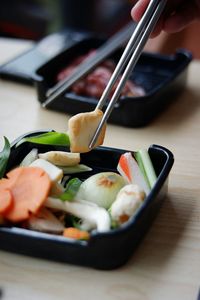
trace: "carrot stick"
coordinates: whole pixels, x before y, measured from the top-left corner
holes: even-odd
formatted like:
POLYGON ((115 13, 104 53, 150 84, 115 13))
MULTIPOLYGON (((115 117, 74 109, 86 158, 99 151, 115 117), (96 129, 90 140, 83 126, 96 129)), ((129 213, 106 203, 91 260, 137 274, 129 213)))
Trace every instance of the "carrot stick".
POLYGON ((63 233, 63 237, 64 235, 65 237, 79 240, 88 240, 89 238, 89 233, 86 231, 81 230, 73 227, 68 227, 70 228, 65 228, 63 233))

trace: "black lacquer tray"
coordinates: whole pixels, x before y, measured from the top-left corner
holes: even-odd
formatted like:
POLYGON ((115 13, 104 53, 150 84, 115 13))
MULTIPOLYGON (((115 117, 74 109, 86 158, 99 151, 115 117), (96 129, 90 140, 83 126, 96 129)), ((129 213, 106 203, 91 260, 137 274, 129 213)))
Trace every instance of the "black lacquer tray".
MULTIPOLYGON (((170 103, 176 100, 177 96, 183 91, 187 81, 187 76, 188 66, 191 61, 192 57, 190 52, 184 49, 180 49, 175 53, 171 55, 164 55, 144 52, 141 56, 130 78, 136 84, 142 87, 145 91, 145 96, 127 97, 121 97, 116 104, 109 118, 108 122, 130 127, 139 127, 144 126, 151 122, 155 117, 165 110, 170 103)), ((56 56, 38 69, 34 76, 34 80, 37 92, 38 99, 42 104, 46 99, 46 92, 56 84, 55 79, 57 74, 75 58, 80 55, 86 54, 92 49, 97 49, 103 43, 101 39, 91 38, 86 38, 56 56)), ((50 109, 65 112, 71 115, 79 113, 93 110, 96 106, 99 99, 78 95, 69 91, 58 98, 47 107, 50 109)), ((109 58, 117 63, 124 49, 116 50, 109 58)))
MULTIPOLYGON (((167 149, 158 145, 151 145, 148 150, 158 178, 156 183, 140 209, 132 219, 118 229, 114 229, 104 233, 93 232, 89 241, 81 241, 71 240, 64 237, 55 235, 42 233, 17 227, 12 227, 0 226, 0 249, 21 254, 74 264, 100 269, 113 269, 121 266, 129 260, 137 246, 149 229, 165 198, 168 186, 168 177, 174 161, 173 154, 167 149)), ((120 155, 127 150, 104 147, 98 147, 90 152, 81 155, 81 162, 93 168, 93 173, 104 171, 115 171, 120 155)), ((25 143, 16 148, 15 145, 22 137, 21 137, 12 144, 12 149, 10 159, 8 165, 8 170, 16 166, 30 150, 36 146, 35 144, 25 143)), ((58 149, 59 150, 69 150, 65 148, 45 145, 37 145, 40 152, 58 149)), ((82 172, 81 179, 83 180, 92 174, 82 172)), ((38 135, 41 131, 29 133, 26 136, 38 135)))

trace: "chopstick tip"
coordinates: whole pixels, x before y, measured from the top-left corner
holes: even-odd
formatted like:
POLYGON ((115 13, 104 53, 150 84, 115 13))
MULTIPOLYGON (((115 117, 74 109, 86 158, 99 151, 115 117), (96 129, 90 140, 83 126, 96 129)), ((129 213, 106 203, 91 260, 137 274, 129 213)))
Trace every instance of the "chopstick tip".
POLYGON ((46 103, 45 102, 41 104, 42 108, 46 108, 46 103))
POLYGON ((91 149, 94 147, 97 139, 97 131, 96 131, 89 144, 88 148, 91 149))
POLYGON ((88 147, 90 149, 92 149, 93 148, 95 143, 94 143, 93 139, 92 139, 88 147))

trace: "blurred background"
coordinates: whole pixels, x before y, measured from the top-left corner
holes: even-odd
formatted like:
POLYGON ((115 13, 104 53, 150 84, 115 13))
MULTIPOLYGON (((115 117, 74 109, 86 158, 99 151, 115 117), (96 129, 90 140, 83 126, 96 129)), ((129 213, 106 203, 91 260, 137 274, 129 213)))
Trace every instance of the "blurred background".
MULTIPOLYGON (((89 31, 94 32, 100 35, 109 36, 118 30, 131 20, 130 13, 133 1, 129 0, 42 0, 2 0, 0 14, 0 36, 27 39, 36 41, 51 33, 68 28, 80 31, 89 31)), ((163 33, 159 37, 148 42, 145 50, 154 52, 158 52, 167 54, 174 53, 177 48, 186 48, 192 52, 195 58, 200 58, 200 48, 199 37, 200 23, 195 23, 180 33, 169 35, 163 33)))
POLYGON ((65 28, 70 28, 83 31, 91 31, 109 35, 118 30, 130 20, 131 1, 123 0, 45 0, 1 0, 0 21, 0 35, 18 38, 22 38, 34 40, 38 40, 50 33, 61 30, 65 28))

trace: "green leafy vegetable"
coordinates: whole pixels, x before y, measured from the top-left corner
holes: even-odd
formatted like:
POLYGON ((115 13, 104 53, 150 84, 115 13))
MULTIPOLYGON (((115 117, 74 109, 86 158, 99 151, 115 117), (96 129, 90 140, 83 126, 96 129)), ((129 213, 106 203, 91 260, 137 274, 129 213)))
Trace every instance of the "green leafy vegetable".
POLYGON ((76 217, 72 215, 70 216, 71 218, 72 226, 78 229, 81 229, 81 219, 76 217))
POLYGON ((39 144, 53 145, 60 146, 70 146, 70 141, 69 137, 66 133, 54 132, 49 132, 47 133, 46 133, 31 137, 28 137, 24 138, 17 143, 16 146, 17 147, 23 143, 26 142, 34 143, 39 144))
POLYGON ((58 167, 63 170, 64 174, 73 174, 78 173, 87 172, 92 170, 93 169, 83 164, 77 164, 79 165, 66 167, 60 166, 58 167))
POLYGON ((4 147, 2 151, 1 153, 0 151, 0 177, 1 179, 4 175, 8 161, 10 154, 10 144, 7 138, 5 136, 4 139, 4 147))
POLYGON ((65 192, 59 196, 60 199, 64 201, 72 201, 78 190, 82 182, 82 181, 77 178, 74 178, 70 180, 67 185, 66 188, 65 192))
POLYGON ((135 157, 137 161, 141 171, 144 175, 144 176, 148 183, 151 188, 153 187, 157 179, 155 171, 149 155, 147 150, 143 149, 141 150, 140 150, 135 153, 135 157))

